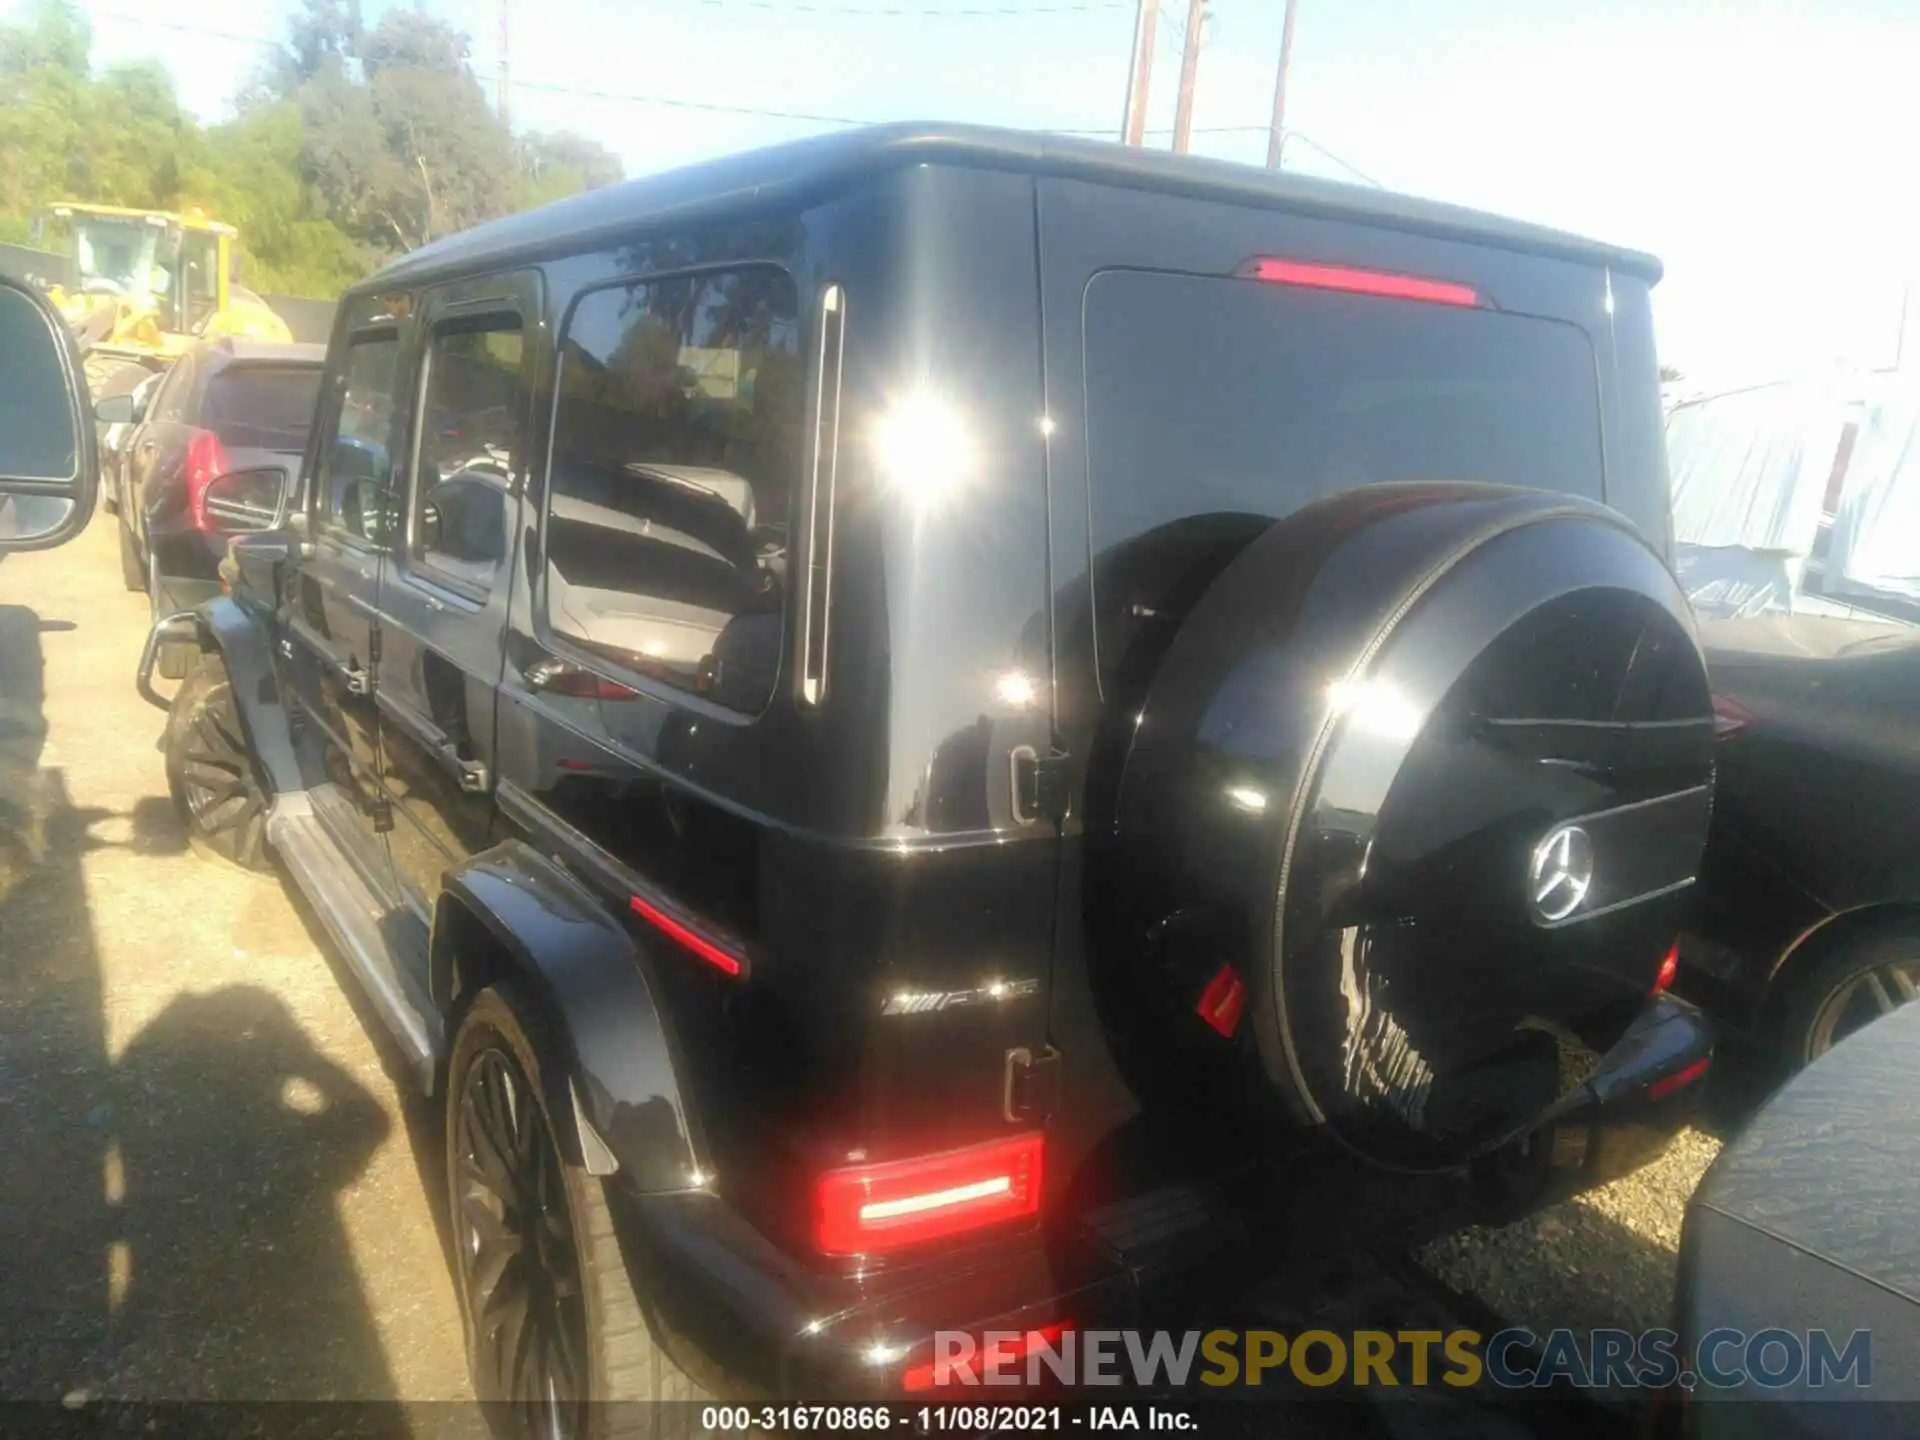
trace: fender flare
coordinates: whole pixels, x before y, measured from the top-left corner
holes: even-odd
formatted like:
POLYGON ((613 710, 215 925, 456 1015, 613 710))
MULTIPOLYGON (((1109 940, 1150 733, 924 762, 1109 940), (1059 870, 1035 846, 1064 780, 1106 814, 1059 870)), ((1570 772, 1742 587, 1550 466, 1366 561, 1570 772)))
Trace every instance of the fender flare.
POLYGON ((428 984, 433 1004, 448 1017, 469 997, 456 993, 455 950, 463 923, 482 926, 516 975, 535 987, 555 1019, 572 1096, 549 1095, 549 1104, 556 1114, 576 1109, 595 1134, 579 1134, 580 1158, 593 1171, 596 1139, 639 1193, 667 1193, 696 1189, 705 1184, 704 1141, 680 1083, 669 1033, 642 951, 626 928, 569 873, 519 840, 507 840, 447 874, 433 922, 428 984))
MULTIPOLYGON (((254 753, 266 773, 273 796, 289 794, 306 788, 293 743, 291 729, 272 655, 272 642, 268 624, 228 595, 204 603, 193 612, 202 650, 212 649, 219 654, 227 670, 237 710, 254 753)), ((174 720, 169 712, 168 734, 174 720)))

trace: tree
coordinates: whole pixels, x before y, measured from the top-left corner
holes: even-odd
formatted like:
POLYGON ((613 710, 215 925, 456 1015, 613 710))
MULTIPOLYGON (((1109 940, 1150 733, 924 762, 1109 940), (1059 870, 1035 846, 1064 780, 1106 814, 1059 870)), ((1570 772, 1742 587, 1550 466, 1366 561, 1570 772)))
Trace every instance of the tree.
MULTIPOLYGON (((530 136, 518 146, 493 112, 472 69, 469 37, 421 10, 388 10, 372 30, 359 35, 347 64, 313 71, 295 90, 307 139, 303 152, 303 168, 332 221, 374 253, 397 253, 504 213, 620 177, 618 162, 605 148, 572 134, 530 136)), ((339 0, 308 0, 310 17, 339 0)), ((322 27, 322 20, 309 18, 308 28, 322 27)))
POLYGON ((531 132, 517 139, 520 185, 517 203, 524 209, 581 191, 600 188, 622 179, 622 168, 617 157, 597 142, 570 132, 531 132))
POLYGON ((357 0, 307 0, 289 23, 286 43, 236 99, 236 119, 205 129, 181 106, 169 73, 151 60, 119 65, 96 77, 91 67, 91 30, 74 0, 31 0, 18 20, 0 24, 0 239, 25 239, 31 213, 59 199, 167 210, 196 206, 239 227, 251 284, 270 291, 331 296, 385 258, 488 218, 620 178, 619 162, 601 145, 565 132, 514 138, 493 112, 473 71, 468 36, 419 9, 388 9, 369 30, 357 0))

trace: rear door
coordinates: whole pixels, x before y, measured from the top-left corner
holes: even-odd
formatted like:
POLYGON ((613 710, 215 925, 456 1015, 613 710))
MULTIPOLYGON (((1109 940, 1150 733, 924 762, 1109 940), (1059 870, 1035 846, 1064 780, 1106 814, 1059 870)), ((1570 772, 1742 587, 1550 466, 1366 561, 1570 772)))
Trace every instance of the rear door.
POLYGON ((528 459, 541 304, 538 274, 526 272, 473 279, 427 293, 421 308, 422 362, 411 386, 415 419, 401 463, 400 521, 391 537, 381 591, 383 634, 377 705, 380 713, 382 785, 395 817, 390 843, 397 877, 408 900, 428 919, 445 871, 489 844, 494 766, 494 697, 499 684, 509 582, 508 537, 515 533, 528 459))
MULTIPOLYGON (((1658 516, 1631 501, 1659 477, 1608 472, 1616 370, 1608 273, 1600 265, 1302 211, 1211 201, 1051 177, 1038 182, 1045 412, 1053 422, 1048 455, 1048 537, 1052 574, 1056 722, 1076 798, 1064 832, 1098 834, 1109 785, 1101 764, 1125 745, 1124 725, 1181 617, 1227 560, 1274 522, 1325 496, 1372 482, 1458 479, 1536 486, 1613 502, 1645 525, 1658 516)), ((1100 1016, 1074 948, 1083 943, 1073 847, 1067 849, 1050 1021, 1056 1046, 1075 1059, 1104 1051, 1100 1016)), ((1060 1136, 1060 1162, 1124 1121, 1136 1103, 1114 1079, 1088 1073, 1071 1081, 1081 1097, 1062 1121, 1085 1132, 1060 1136)))
POLYGON ((372 320, 348 331, 336 348, 321 398, 310 483, 306 487, 312 553, 290 572, 282 599, 283 657, 296 701, 319 731, 325 775, 334 787, 319 794, 315 805, 338 839, 382 892, 394 893, 385 835, 388 818, 380 802, 375 701, 378 663, 377 605, 383 547, 392 519, 393 450, 397 428, 396 384, 408 335, 408 321, 386 315, 383 307, 372 320))

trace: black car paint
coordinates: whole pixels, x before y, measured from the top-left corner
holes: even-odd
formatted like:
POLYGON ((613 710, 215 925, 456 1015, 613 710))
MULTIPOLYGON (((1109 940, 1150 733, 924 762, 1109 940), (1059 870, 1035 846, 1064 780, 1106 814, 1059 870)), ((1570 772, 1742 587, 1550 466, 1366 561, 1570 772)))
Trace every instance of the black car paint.
MULTIPOLYGON (((358 863, 388 894, 434 904, 431 952, 417 990, 444 1006, 500 973, 522 973, 551 998, 572 1050, 579 1108, 617 1164, 642 1252, 700 1272, 703 1288, 671 1286, 668 1317, 743 1372, 774 1376, 742 1336, 765 1331, 787 1365, 858 1377, 857 1344, 881 1326, 983 1322, 1072 1306, 1082 1323, 1138 1305, 1140 1267, 1122 1242, 1028 1228, 882 1264, 804 1259, 809 1177, 836 1163, 927 1152, 1040 1124, 1049 1113, 1006 1114, 1009 1053, 1058 1047, 1066 1059, 1049 1126, 1049 1202, 1076 1217, 1197 1176, 1190 1155, 1170 1170, 1109 1048, 1083 963, 1088 756, 1098 755, 1103 683, 1096 653, 1078 315, 1070 302, 1099 269, 1143 264, 1228 275, 1251 253, 1274 252, 1461 278, 1508 307, 1577 324, 1591 341, 1610 461, 1606 499, 1663 546, 1666 515, 1650 371, 1621 380, 1615 329, 1646 331, 1652 261, 1543 232, 1337 187, 990 133, 898 127, 794 147, 589 196, 427 247, 366 282, 340 304, 327 386, 305 466, 310 514, 286 539, 290 561, 266 566, 279 585, 279 687, 303 716, 292 737, 307 784, 328 777, 349 789, 358 863), (809 704, 789 662, 768 708, 749 717, 571 648, 547 628, 540 556, 556 333, 581 291, 613 280, 741 261, 780 266, 796 279, 812 354, 819 288, 832 281, 849 295, 842 433, 858 438, 906 375, 958 377, 991 480, 926 521, 901 500, 847 505, 838 513, 824 702, 809 704), (532 273, 545 293, 527 328, 528 456, 512 488, 503 645, 478 658, 463 635, 491 611, 411 575, 400 526, 375 543, 314 523, 315 477, 341 401, 342 348, 357 334, 394 334, 403 346, 387 454, 400 457, 413 417, 423 325, 472 285, 532 273), (472 790, 394 785, 446 763, 381 695, 390 666, 434 655, 458 668, 463 697, 499 694, 488 717, 468 712, 461 762, 485 767, 490 826, 476 833, 472 790), (1065 814, 1015 814, 1015 761, 1020 750, 1066 757, 1065 814), (1022 981, 1005 1003, 887 1016, 882 1004, 897 991, 970 989, 1022 981), (635 915, 632 900, 652 896, 707 943, 740 956, 741 975, 725 975, 635 915), (576 699, 542 683, 555 662, 605 676, 624 696, 576 699), (1011 670, 1033 679, 1035 699, 1001 703, 987 686, 1011 670), (402 860, 398 827, 421 821, 435 852, 402 860), (436 897, 417 893, 436 858, 449 876, 436 897)), ((840 494, 870 491, 865 453, 851 439, 841 447, 840 494)), ((1198 1180, 1245 1169, 1249 1146, 1204 1156, 1198 1180)), ((808 572, 807 534, 795 526, 789 574, 808 572)), ((250 725, 279 723, 238 684, 250 725)), ((1673 1024, 1699 1051, 1699 1026, 1672 1008, 1673 1024)))
MULTIPOLYGON (((1192 992, 1235 946, 1217 926, 1272 932, 1275 963, 1249 974, 1247 1007, 1262 1066, 1302 1120, 1391 1165, 1445 1169, 1455 1146, 1486 1149, 1530 1129, 1579 1083, 1565 1050, 1607 1054, 1638 1012, 1687 902, 1712 791, 1712 718, 1684 597, 1659 560, 1612 512, 1574 497, 1476 486, 1370 486, 1314 505, 1250 545, 1193 610, 1158 666, 1127 747, 1099 910, 1113 917, 1095 961, 1105 969, 1146 969, 1137 941, 1160 915, 1202 918, 1197 934, 1162 926, 1156 948, 1176 967, 1192 952, 1192 992), (1511 877, 1512 858, 1557 822, 1574 818, 1613 861, 1578 924, 1542 927, 1511 877), (1372 653, 1371 682, 1392 685, 1391 704, 1441 716, 1418 735, 1382 719, 1293 734, 1261 723, 1262 714, 1314 714, 1328 680, 1354 652, 1372 653), (1285 834, 1266 822, 1266 797, 1307 796, 1285 834), (1376 1029, 1353 1031, 1347 989, 1365 995, 1376 1029), (1252 812, 1221 795, 1259 795, 1252 812), (1416 1088, 1394 1082, 1412 1070, 1425 1076, 1416 1088), (1412 592, 1384 576, 1419 576, 1412 592), (1333 943, 1342 963, 1319 963, 1333 943)), ((1198 1047, 1170 1065, 1159 1029, 1142 1025, 1148 1065, 1202 1097, 1189 1124, 1233 1135, 1263 1124, 1237 1102, 1247 1091, 1198 1047)))
POLYGON ((1682 953, 1684 985, 1712 1008, 1764 1037, 1778 1003, 1810 966, 1859 934, 1889 926, 1920 937, 1920 846, 1901 843, 1920 804, 1920 753, 1912 743, 1913 717, 1920 712, 1920 630, 1876 618, 1807 615, 1705 620, 1701 628, 1715 694, 1736 705, 1742 724, 1719 745, 1715 808, 1707 856, 1682 953))

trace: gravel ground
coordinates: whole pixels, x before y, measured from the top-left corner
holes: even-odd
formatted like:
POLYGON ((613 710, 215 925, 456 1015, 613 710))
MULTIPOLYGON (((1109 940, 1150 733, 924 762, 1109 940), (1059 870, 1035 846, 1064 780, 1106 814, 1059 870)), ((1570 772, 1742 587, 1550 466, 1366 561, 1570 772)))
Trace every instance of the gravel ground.
POLYGON ((1686 1203, 1719 1150, 1719 1141, 1695 1128, 1679 1133, 1653 1161, 1632 1174, 1506 1227, 1466 1229, 1425 1248, 1418 1257, 1423 1265, 1454 1288, 1476 1296, 1509 1321, 1541 1333, 1554 1327, 1652 1329, 1670 1324, 1677 1252, 1686 1203))
MULTIPOLYGON (((72 547, 0 561, 0 1152, 11 1159, 0 1203, 0 1394, 8 1398, 465 1398, 469 1392, 440 1223, 426 1197, 442 1190, 432 1126, 352 1002, 309 919, 280 878, 250 876, 191 854, 172 815, 156 740, 162 717, 136 697, 131 675, 147 623, 146 603, 119 586, 113 518, 102 515, 72 547)), ((1636 1175, 1505 1229, 1467 1231, 1428 1248, 1421 1262, 1519 1324, 1643 1328, 1666 1324, 1682 1208, 1718 1145, 1690 1130, 1636 1175)))
POLYGON ((455 1302, 430 1194, 440 1194, 436 1148, 373 1041, 286 884, 191 854, 172 814, 157 740, 163 717, 137 698, 131 679, 148 620, 145 601, 120 586, 113 519, 102 514, 72 546, 0 560, 0 1152, 9 1158, 0 1208, 0 1394, 8 1398, 466 1398, 468 1387, 455 1302))

